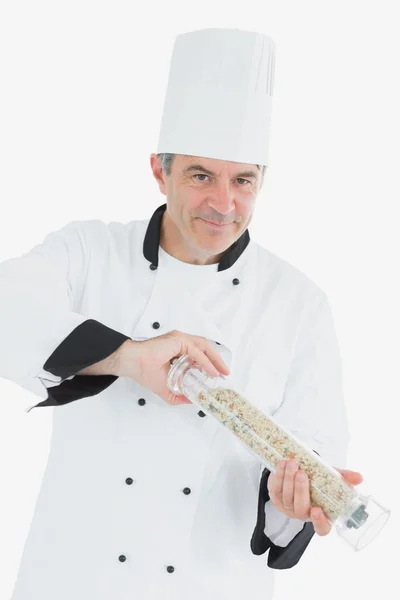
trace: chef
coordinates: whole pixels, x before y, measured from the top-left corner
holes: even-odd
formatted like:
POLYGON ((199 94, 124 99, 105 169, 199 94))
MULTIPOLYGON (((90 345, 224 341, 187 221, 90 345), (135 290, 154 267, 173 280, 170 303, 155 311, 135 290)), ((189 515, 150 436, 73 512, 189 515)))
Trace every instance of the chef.
MULTIPOLYGON (((205 29, 178 35, 173 50, 157 154, 150 155, 152 173, 166 201, 147 219, 128 222, 74 221, 51 233, 28 253, 0 264, 0 376, 15 382, 41 400, 27 410, 54 407, 49 456, 11 600, 244 600, 267 600, 273 598, 274 570, 295 567, 315 533, 326 536, 331 527, 323 514, 318 518, 310 511, 308 483, 298 480, 294 460, 271 474, 242 442, 183 396, 176 396, 166 387, 170 360, 187 352, 212 375, 223 374, 232 386, 337 468, 345 465, 349 434, 343 398, 341 362, 331 310, 325 293, 301 271, 250 239, 249 226, 268 159, 268 148, 276 45, 267 35, 234 29, 205 29)), ((357 473, 342 471, 349 481, 360 482, 357 473)))

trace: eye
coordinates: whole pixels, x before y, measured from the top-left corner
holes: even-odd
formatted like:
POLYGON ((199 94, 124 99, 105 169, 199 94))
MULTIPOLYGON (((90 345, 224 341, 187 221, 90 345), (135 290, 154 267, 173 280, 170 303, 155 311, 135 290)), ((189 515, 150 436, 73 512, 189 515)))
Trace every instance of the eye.
MULTIPOLYGON (((237 178, 237 181, 241 181, 245 182, 249 185, 251 185, 252 182, 243 178, 237 178)), ((208 177, 208 175, 204 174, 196 174, 192 177, 208 177)), ((204 180, 198 180, 201 181, 206 181, 204 180)), ((243 187, 243 184, 239 184, 242 185, 243 187)))

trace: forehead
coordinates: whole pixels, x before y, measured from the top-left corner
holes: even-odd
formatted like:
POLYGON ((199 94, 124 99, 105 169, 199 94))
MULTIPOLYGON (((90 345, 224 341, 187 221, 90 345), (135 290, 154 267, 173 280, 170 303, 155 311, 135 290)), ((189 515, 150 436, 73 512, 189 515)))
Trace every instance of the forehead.
POLYGON ((177 155, 180 159, 183 167, 186 167, 192 164, 197 164, 202 165, 215 172, 219 173, 221 169, 225 166, 227 166, 234 169, 243 171, 251 169, 253 166, 256 173, 259 170, 257 165, 248 163, 241 163, 233 161, 229 161, 221 159, 217 159, 190 155, 181 155, 177 155))

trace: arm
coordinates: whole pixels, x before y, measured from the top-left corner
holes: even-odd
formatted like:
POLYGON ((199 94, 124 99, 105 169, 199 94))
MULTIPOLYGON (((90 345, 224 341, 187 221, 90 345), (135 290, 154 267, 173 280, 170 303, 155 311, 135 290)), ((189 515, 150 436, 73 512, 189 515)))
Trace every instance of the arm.
MULTIPOLYGON (((272 417, 332 465, 345 465, 349 437, 347 417, 343 398, 341 357, 330 307, 325 294, 305 306, 299 325, 292 362, 281 405, 272 417)), ((263 554, 269 547, 268 566, 277 569, 291 568, 297 563, 308 545, 315 531, 312 523, 288 518, 277 510, 270 500, 266 486, 270 472, 265 468, 261 477, 257 524, 251 542, 252 551, 256 554, 263 554)))
POLYGON ((75 301, 82 293, 88 267, 88 254, 84 234, 84 222, 73 221, 56 232, 49 233, 43 242, 24 255, 0 263, 0 377, 10 380, 45 400, 36 406, 64 404, 73 400, 98 393, 110 385, 118 377, 104 375, 100 377, 75 376, 79 370, 103 359, 117 349, 128 337, 74 310, 75 301))

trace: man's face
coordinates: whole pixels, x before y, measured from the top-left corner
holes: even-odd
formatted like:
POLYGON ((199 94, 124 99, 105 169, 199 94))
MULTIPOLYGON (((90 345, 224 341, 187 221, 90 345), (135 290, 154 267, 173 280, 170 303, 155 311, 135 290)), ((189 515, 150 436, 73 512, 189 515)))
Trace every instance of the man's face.
POLYGON ((159 183, 161 192, 167 196, 167 212, 175 227, 194 253, 199 256, 212 256, 224 252, 238 239, 248 226, 251 220, 257 193, 260 187, 262 171, 256 165, 192 156, 181 155, 177 154, 173 160, 171 173, 168 177, 162 173, 161 165, 156 154, 151 154, 151 163, 154 175, 159 183))

